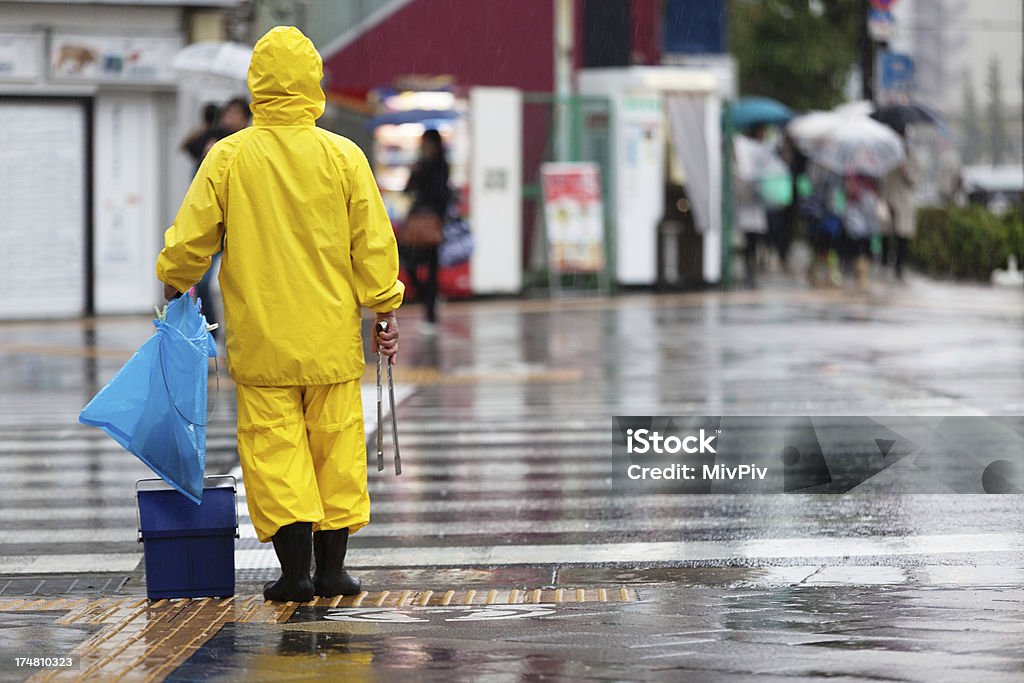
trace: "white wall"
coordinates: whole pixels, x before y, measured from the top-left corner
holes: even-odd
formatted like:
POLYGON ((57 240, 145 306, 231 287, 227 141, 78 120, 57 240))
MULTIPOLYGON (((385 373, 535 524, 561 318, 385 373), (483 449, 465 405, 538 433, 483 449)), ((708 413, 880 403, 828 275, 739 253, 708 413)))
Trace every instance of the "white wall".
POLYGON ((71 317, 82 315, 85 304, 85 248, 86 238, 85 165, 86 119, 84 103, 64 100, 0 101, 0 244, 0 319, 71 317))
POLYGON ((159 292, 154 267, 160 231, 160 156, 158 148, 158 118, 154 95, 142 93, 104 93, 97 98, 94 110, 94 152, 93 156, 94 186, 94 306, 96 314, 137 313, 149 310, 159 292))
POLYGON ((627 285, 651 285, 657 280, 657 225, 664 208, 664 171, 665 133, 662 114, 662 97, 656 89, 646 87, 636 77, 636 71, 631 69, 592 69, 578 72, 578 88, 581 95, 608 97, 612 107, 613 164, 615 177, 615 281, 627 285))
POLYGON ((475 244, 471 265, 472 290, 476 294, 518 293, 522 287, 522 104, 520 91, 509 88, 477 87, 470 91, 471 144, 470 181, 470 218, 475 244))
POLYGON ((29 31, 44 26, 59 31, 77 31, 100 34, 152 35, 178 34, 182 28, 182 7, 168 6, 141 6, 123 5, 117 6, 98 4, 42 2, 37 3, 23 2, 0 2, 0 25, 6 31, 29 31))
POLYGON ((661 93, 654 90, 631 88, 616 95, 616 169, 617 244, 616 278, 619 283, 627 285, 652 285, 657 280, 657 226, 664 213, 666 134, 663 115, 664 103, 661 93))
POLYGON ((720 283, 722 274, 722 214, 721 210, 722 198, 722 162, 721 155, 722 141, 720 119, 721 121, 721 100, 717 97, 707 97, 705 101, 705 138, 709 159, 709 174, 711 178, 711 199, 712 213, 710 225, 702 234, 702 266, 704 283, 720 283))
MULTIPOLYGON (((0 95, 40 97, 39 102, 70 96, 91 98, 93 105, 93 212, 94 301, 96 313, 144 313, 161 300, 155 276, 155 261, 163 231, 171 222, 194 170, 188 157, 177 150, 179 141, 198 120, 199 101, 177 97, 178 84, 164 71, 150 78, 120 81, 110 74, 50 74, 51 42, 62 35, 81 35, 116 44, 138 41, 155 53, 184 42, 185 12, 182 6, 151 4, 102 4, 0 1, 0 30, 8 36, 6 44, 35 44, 31 54, 18 60, 32 75, 15 79, 0 74, 0 95)), ((0 205, 9 200, 10 190, 0 186, 0 205)), ((76 287, 85 292, 84 274, 76 287)), ((39 272, 40 284, 50 274, 39 272)), ((80 229, 85 232, 85 215, 80 229)))

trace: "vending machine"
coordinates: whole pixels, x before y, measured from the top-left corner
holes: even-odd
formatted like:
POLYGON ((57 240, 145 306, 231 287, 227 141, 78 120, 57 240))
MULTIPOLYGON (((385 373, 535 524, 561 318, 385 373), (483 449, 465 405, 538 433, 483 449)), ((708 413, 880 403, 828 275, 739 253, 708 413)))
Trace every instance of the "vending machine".
MULTIPOLYGON (((469 105, 467 100, 450 90, 408 90, 380 89, 374 92, 379 112, 368 124, 373 136, 374 173, 391 222, 398 230, 408 214, 412 198, 405 192, 412 167, 419 155, 421 137, 426 130, 435 128, 440 134, 445 146, 450 169, 450 183, 455 203, 454 210, 464 216, 468 214, 469 105)), ((439 274, 439 289, 442 296, 449 298, 463 298, 471 296, 470 261, 441 268, 439 274)), ((402 272, 399 277, 409 286, 409 278, 402 272)), ((409 295, 416 296, 410 287, 409 295)))

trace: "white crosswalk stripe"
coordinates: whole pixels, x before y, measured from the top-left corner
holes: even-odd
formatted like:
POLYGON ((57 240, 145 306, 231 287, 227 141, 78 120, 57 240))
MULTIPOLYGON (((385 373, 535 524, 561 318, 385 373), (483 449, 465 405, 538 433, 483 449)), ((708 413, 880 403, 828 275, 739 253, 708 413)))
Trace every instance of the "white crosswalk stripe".
MULTIPOLYGON (((938 533, 898 527, 849 528, 851 497, 820 496, 732 497, 727 496, 615 495, 611 492, 610 421, 599 412, 522 410, 521 397, 504 397, 500 388, 476 389, 488 410, 461 420, 459 412, 417 395, 399 407, 399 420, 404 469, 402 477, 392 476, 390 432, 385 432, 386 470, 379 474, 369 453, 372 523, 353 537, 349 563, 354 568, 400 567, 509 566, 536 564, 730 562, 748 563, 854 561, 858 558, 906 558, 910 563, 984 552, 995 563, 1024 552, 1024 534, 993 528, 983 533, 938 533), (788 527, 780 527, 772 516, 787 520, 788 527)), ((135 479, 152 476, 148 468, 96 430, 76 426, 35 432, 22 426, 0 427, 0 575, 133 571, 143 556, 136 541, 135 479)), ((238 470, 230 412, 209 428, 209 473, 229 471, 238 478, 239 539, 236 543, 236 569, 253 577, 274 575, 278 564, 270 545, 258 543, 246 506, 245 489, 238 470)), ((375 419, 373 386, 363 388, 368 434, 375 419)), ((985 500, 971 504, 984 515, 985 500)))
MULTIPOLYGON (((439 567, 554 564, 575 564, 583 558, 589 563, 639 563, 673 561, 719 561, 740 558, 830 558, 840 556, 849 558, 928 555, 940 553, 962 554, 1024 550, 1024 534, 984 534, 962 535, 943 535, 884 537, 869 539, 851 538, 782 538, 757 541, 710 541, 523 545, 428 548, 374 548, 361 551, 349 564, 353 567, 401 567, 434 566, 439 567)), ((236 562, 240 568, 255 568, 273 560, 273 551, 259 549, 236 551, 236 562)))

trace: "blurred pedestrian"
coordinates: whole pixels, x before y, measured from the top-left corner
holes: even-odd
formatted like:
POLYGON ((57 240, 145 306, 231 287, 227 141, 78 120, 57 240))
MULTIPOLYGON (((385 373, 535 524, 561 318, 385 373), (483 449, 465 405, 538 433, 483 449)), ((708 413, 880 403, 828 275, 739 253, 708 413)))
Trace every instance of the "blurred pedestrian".
POLYGON ((846 205, 843 220, 846 237, 847 260, 852 263, 858 287, 863 290, 867 288, 870 270, 871 246, 873 237, 879 233, 880 220, 880 198, 878 194, 878 179, 860 175, 848 175, 845 180, 846 205))
POLYGON ((248 74, 254 125, 214 144, 189 188, 156 264, 168 298, 191 287, 209 266, 211 257, 225 244, 220 279, 225 303, 228 368, 237 386, 239 452, 250 515, 260 542, 272 541, 283 576, 263 589, 265 599, 302 602, 320 596, 359 593, 361 583, 343 570, 349 535, 369 523, 360 379, 364 371, 360 306, 370 307, 389 330, 374 337, 374 346, 393 359, 399 345, 395 311, 401 304, 404 288, 397 279, 398 259, 393 231, 366 157, 353 142, 315 126, 325 107, 321 58, 311 42, 295 27, 276 27, 256 43, 248 74), (310 579, 311 553, 316 550, 316 574, 310 579))
POLYGON ((760 172, 759 186, 761 197, 765 207, 767 226, 767 242, 771 249, 772 256, 777 256, 780 269, 785 270, 791 236, 791 230, 789 222, 789 210, 793 200, 793 185, 789 168, 782 160, 773 147, 767 147, 764 165, 760 172))
POLYGON ((216 124, 220 110, 215 103, 206 103, 200 111, 201 121, 199 125, 191 130, 181 142, 179 148, 190 156, 195 164, 195 169, 197 170, 208 149, 209 133, 216 124))
POLYGON ((224 132, 220 137, 225 137, 245 128, 249 126, 251 122, 251 113, 249 103, 245 98, 239 97, 235 97, 227 101, 220 110, 218 125, 224 132))
POLYGON ((902 280, 904 265, 909 249, 909 242, 916 234, 916 219, 914 189, 919 170, 914 156, 907 142, 906 128, 900 132, 904 144, 905 160, 903 164, 892 171, 883 179, 882 192, 891 214, 891 230, 885 238, 891 248, 886 250, 886 255, 892 252, 894 272, 897 279, 902 280))
POLYGON ((779 156, 788 169, 789 191, 789 203, 784 208, 780 223, 776 229, 776 247, 783 270, 789 273, 788 260, 789 250, 792 243, 794 231, 799 215, 799 186, 801 177, 807 173, 808 159, 791 136, 783 130, 783 136, 779 151, 779 156))
POLYGON ((760 191, 759 182, 764 165, 765 150, 759 139, 737 133, 733 139, 734 163, 733 194, 735 222, 738 231, 744 235, 744 261, 745 279, 747 286, 752 288, 756 286, 756 281, 758 246, 763 240, 768 230, 766 207, 760 191))
MULTIPOLYGON (((250 125, 250 116, 249 103, 243 98, 238 97, 228 100, 218 111, 218 116, 216 125, 210 127, 204 137, 203 158, 212 147, 220 140, 250 125)), ((196 286, 196 293, 203 304, 203 312, 210 323, 222 323, 213 293, 213 280, 218 270, 220 258, 220 251, 211 259, 211 265, 196 286)), ((213 336, 218 337, 219 329, 214 329, 213 336)))
MULTIPOLYGON (((421 137, 420 157, 412 168, 405 192, 413 197, 407 218, 417 215, 437 220, 438 229, 443 229, 452 195, 449 185, 450 170, 442 137, 436 129, 427 129, 421 137)), ((439 265, 438 258, 438 246, 403 244, 400 248, 403 266, 425 309, 425 322, 420 331, 429 334, 436 331, 439 265), (426 266, 426 279, 421 278, 420 268, 426 266)))
POLYGON ((835 252, 843 238, 843 225, 842 218, 845 212, 846 199, 842 184, 842 178, 817 164, 809 163, 807 169, 807 179, 810 184, 810 194, 800 203, 800 211, 805 221, 808 239, 813 255, 807 274, 809 284, 813 287, 834 285, 838 286, 841 282, 841 273, 838 266, 835 252), (824 271, 824 280, 821 276, 824 271))

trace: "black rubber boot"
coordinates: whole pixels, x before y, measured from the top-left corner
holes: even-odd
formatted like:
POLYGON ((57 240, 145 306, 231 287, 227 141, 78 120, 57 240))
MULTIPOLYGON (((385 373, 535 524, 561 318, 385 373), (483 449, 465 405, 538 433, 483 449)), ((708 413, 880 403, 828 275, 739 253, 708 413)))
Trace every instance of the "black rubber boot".
POLYGON ((347 529, 314 532, 313 541, 316 565, 313 581, 315 594, 322 597, 332 597, 340 595, 358 595, 361 591, 361 581, 351 576, 344 568, 349 533, 347 529))
POLYGON ((310 578, 312 535, 312 522, 297 522, 281 527, 273 537, 273 545, 282 569, 282 575, 279 580, 266 584, 264 588, 264 596, 266 600, 279 601, 308 602, 314 598, 313 584, 310 578))

